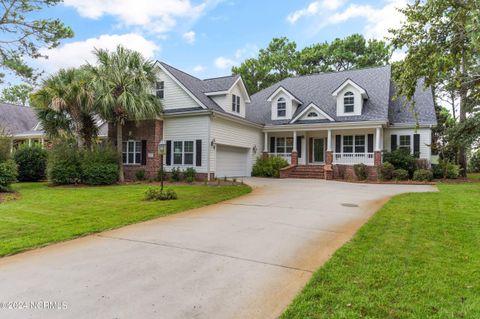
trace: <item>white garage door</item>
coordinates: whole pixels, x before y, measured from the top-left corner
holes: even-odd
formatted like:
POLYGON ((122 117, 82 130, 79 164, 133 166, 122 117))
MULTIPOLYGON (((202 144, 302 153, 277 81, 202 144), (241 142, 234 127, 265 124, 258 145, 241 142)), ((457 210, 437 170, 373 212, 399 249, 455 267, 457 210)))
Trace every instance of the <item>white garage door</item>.
POLYGON ((222 145, 217 145, 216 158, 216 177, 220 178, 223 177, 240 177, 250 175, 247 173, 248 149, 237 147, 228 146, 222 145))

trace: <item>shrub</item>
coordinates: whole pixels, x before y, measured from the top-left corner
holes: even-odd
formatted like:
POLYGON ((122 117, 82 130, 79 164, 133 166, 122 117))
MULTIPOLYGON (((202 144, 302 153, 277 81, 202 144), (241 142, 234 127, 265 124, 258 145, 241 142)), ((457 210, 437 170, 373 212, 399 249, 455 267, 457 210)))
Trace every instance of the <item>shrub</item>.
POLYGON ((391 180, 393 177, 393 173, 395 169, 395 168, 392 164, 388 162, 384 162, 380 168, 379 169, 379 176, 381 180, 391 180))
POLYGON ((368 166, 362 163, 358 164, 355 164, 353 167, 355 174, 358 180, 363 181, 367 179, 368 177, 368 166))
POLYGON ((428 160, 426 159, 416 159, 415 162, 415 168, 418 169, 430 169, 430 165, 428 160))
POLYGON ((82 174, 82 182, 89 185, 109 185, 114 183, 118 180, 119 166, 119 156, 116 150, 107 146, 98 146, 91 150, 83 151, 82 154, 82 162, 81 166, 82 174))
POLYGON ((167 190, 162 192, 160 188, 156 187, 151 187, 145 191, 145 200, 151 201, 164 200, 174 200, 178 198, 177 194, 176 193, 173 189, 165 189, 167 190))
POLYGON ((82 158, 81 154, 75 143, 67 142, 62 142, 55 145, 50 151, 48 155, 47 168, 47 173, 48 177, 53 183, 60 184, 71 184, 80 183, 82 179, 82 167, 81 169, 82 158))
POLYGON ((416 181, 430 181, 433 179, 433 175, 432 171, 424 169, 420 169, 415 171, 414 170, 413 179, 416 181))
POLYGON ((177 182, 182 180, 182 174, 181 169, 177 167, 178 168, 173 167, 171 171, 171 177, 172 181, 177 182))
POLYGON ((399 181, 408 180, 409 176, 409 172, 404 169, 395 169, 392 173, 392 177, 396 180, 401 180, 399 181))
POLYGON ((432 170, 433 178, 438 179, 444 178, 444 173, 442 167, 438 164, 432 164, 432 170))
POLYGON ((185 180, 189 183, 193 183, 195 181, 196 177, 196 172, 195 168, 191 167, 190 167, 186 169, 183 175, 185 180))
POLYGON ((451 162, 447 162, 444 167, 444 177, 450 179, 455 179, 459 177, 460 175, 460 166, 452 163, 451 162))
POLYGON ((407 170, 411 175, 415 169, 416 159, 412 156, 408 150, 404 149, 398 149, 391 152, 385 152, 383 155, 383 161, 391 163, 396 169, 403 169, 407 170))
POLYGON ((288 162, 284 158, 277 156, 268 156, 264 157, 258 157, 252 169, 252 175, 262 177, 280 177, 280 169, 288 166, 288 162))
POLYGON ((473 173, 480 172, 480 150, 477 150, 471 157, 468 163, 468 167, 470 172, 475 172, 473 173))
POLYGON ((145 180, 145 171, 144 169, 140 169, 135 172, 135 176, 136 180, 141 181, 145 180))
POLYGON ((18 181, 31 181, 35 182, 45 178, 45 174, 47 163, 47 152, 39 146, 30 146, 24 145, 14 152, 14 159, 18 167, 18 181))
POLYGON ((13 160, 9 159, 4 161, 0 163, 0 192, 6 192, 11 191, 10 186, 13 183, 17 181, 17 177, 18 173, 17 169, 17 165, 13 160))
POLYGON ((119 168, 117 164, 86 163, 88 164, 82 164, 82 179, 83 183, 90 185, 109 185, 113 184, 117 181, 119 172, 119 168))

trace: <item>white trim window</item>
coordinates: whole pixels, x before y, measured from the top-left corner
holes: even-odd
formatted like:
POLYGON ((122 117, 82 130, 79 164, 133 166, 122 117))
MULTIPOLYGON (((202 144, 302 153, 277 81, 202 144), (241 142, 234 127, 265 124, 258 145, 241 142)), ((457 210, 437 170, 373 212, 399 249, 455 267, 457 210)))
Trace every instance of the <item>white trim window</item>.
POLYGON ((343 148, 342 146, 343 153, 353 153, 354 147, 353 148, 354 136, 352 135, 344 135, 343 138, 343 148))
POLYGON ((307 118, 317 118, 318 116, 319 115, 315 112, 309 112, 307 116, 307 118))
POLYGON ((173 150, 172 154, 173 158, 173 161, 172 161, 174 165, 193 165, 194 157, 194 150, 195 152, 194 145, 194 141, 173 141, 173 150))
POLYGON ((165 98, 164 97, 164 81, 159 81, 157 82, 156 83, 156 96, 161 99, 165 98))
POLYGON ((232 94, 232 111, 238 113, 240 113, 240 96, 238 96, 234 94, 232 94))
POLYGON ((277 137, 276 140, 276 153, 281 154, 290 154, 293 150, 293 137, 277 137))
POLYGON ((354 94, 350 91, 349 91, 344 94, 344 113, 353 113, 354 111, 354 94))
POLYGON ((365 135, 355 135, 354 139, 355 141, 355 153, 365 153, 366 147, 366 142, 365 135))
POLYGON ((142 144, 141 141, 129 140, 127 141, 123 141, 122 150, 122 163, 126 165, 140 165, 141 163, 142 144))
POLYGON ((401 149, 405 149, 409 151, 410 153, 412 150, 411 140, 412 141, 411 135, 400 135, 399 138, 399 143, 398 148, 401 149))
POLYGON ((282 117, 286 117, 286 102, 285 98, 281 97, 277 100, 277 117, 281 118, 282 117))

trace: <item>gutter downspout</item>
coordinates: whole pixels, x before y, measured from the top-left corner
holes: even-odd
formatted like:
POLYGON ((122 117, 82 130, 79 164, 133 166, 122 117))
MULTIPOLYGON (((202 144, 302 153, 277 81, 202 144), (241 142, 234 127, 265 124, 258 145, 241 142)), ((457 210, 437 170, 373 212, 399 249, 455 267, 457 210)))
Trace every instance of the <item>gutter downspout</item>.
POLYGON ((210 143, 211 133, 211 126, 212 116, 211 114, 208 118, 208 123, 207 142, 207 180, 209 183, 210 179, 210 151, 211 153, 210 147, 211 141, 210 143))

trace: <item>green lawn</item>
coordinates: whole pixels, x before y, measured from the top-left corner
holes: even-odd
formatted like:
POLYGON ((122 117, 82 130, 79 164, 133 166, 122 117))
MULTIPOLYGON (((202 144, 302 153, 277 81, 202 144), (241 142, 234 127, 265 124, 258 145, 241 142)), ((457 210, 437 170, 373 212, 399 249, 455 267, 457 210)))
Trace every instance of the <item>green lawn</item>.
POLYGON ((467 183, 463 184, 442 184, 438 186, 440 193, 416 193, 400 195, 390 201, 355 235, 353 239, 336 252, 330 260, 314 274, 313 278, 283 314, 282 318, 460 318, 480 319, 480 183, 467 183))
POLYGON ((468 176, 468 178, 473 179, 480 180, 480 173, 469 173, 468 176))
POLYGON ((77 237, 163 216, 215 203, 248 193, 251 189, 247 186, 173 186, 178 195, 178 200, 157 202, 148 202, 143 200, 144 192, 150 185, 107 186, 103 187, 50 187, 42 183, 15 184, 13 188, 21 194, 20 198, 0 203, 0 256, 12 254, 32 248, 77 237))

